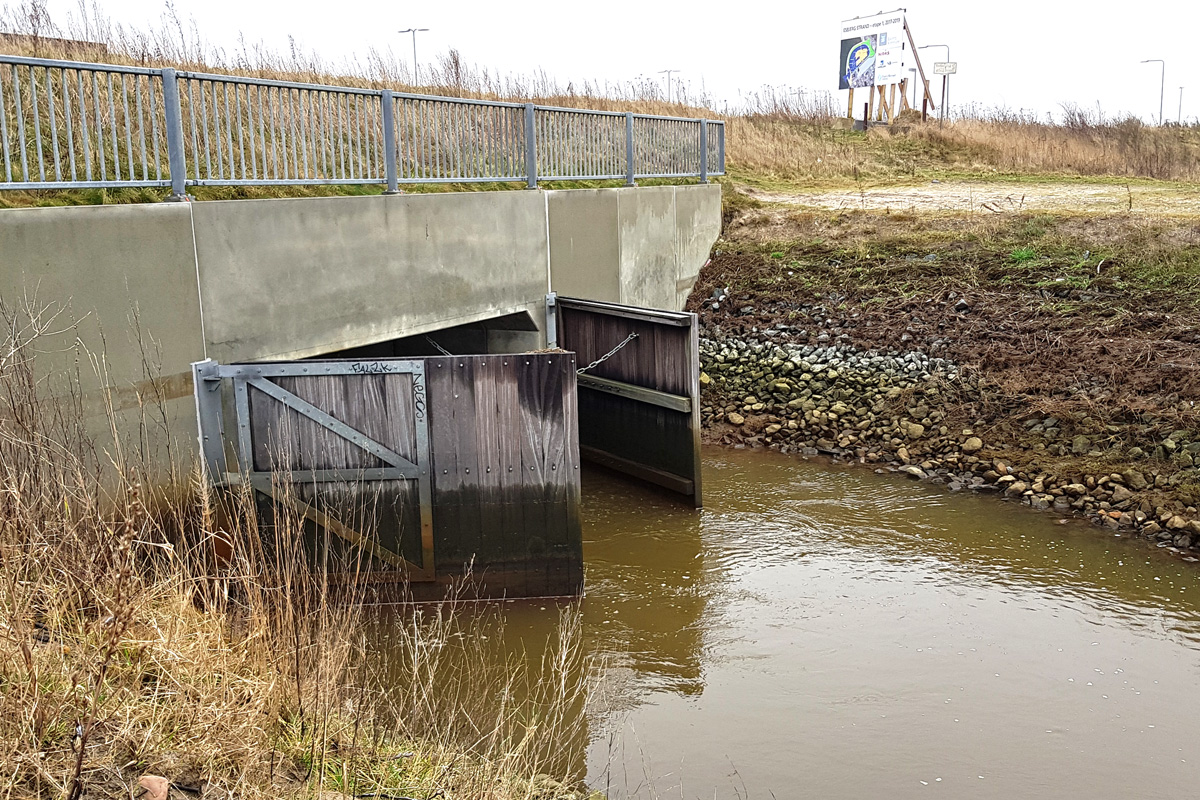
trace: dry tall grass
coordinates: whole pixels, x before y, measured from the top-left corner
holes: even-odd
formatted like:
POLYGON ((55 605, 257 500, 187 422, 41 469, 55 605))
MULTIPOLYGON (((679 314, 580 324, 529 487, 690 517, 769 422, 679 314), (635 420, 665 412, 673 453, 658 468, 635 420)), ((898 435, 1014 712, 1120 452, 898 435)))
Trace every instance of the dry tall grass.
POLYGON ((366 608, 354 592, 333 600, 323 571, 312 568, 298 546, 300 520, 284 516, 274 519, 275 541, 261 543, 255 503, 243 495, 219 504, 199 482, 188 500, 166 500, 139 485, 139 465, 99 452, 89 440, 73 402, 43 395, 35 352, 50 343, 55 321, 40 314, 0 307, 4 330, 0 340, 0 796, 38 798, 131 797, 144 774, 164 776, 180 787, 203 787, 203 797, 314 797, 327 791, 358 796, 507 798, 572 795, 544 774, 566 775, 585 741, 583 706, 589 670, 582 656, 576 611, 568 611, 541 661, 505 652, 496 637, 475 636, 476 616, 454 602, 391 614, 366 608))
POLYGON ((158 22, 141 28, 118 24, 108 17, 99 2, 82 0, 75 12, 60 20, 51 19, 43 0, 25 0, 0 6, 0 30, 20 35, 0 47, 18 54, 210 71, 257 77, 373 88, 386 87, 452 96, 528 101, 555 105, 722 119, 727 122, 727 154, 730 173, 737 179, 838 183, 864 180, 899 180, 938 173, 1121 177, 1189 181, 1200 179, 1200 128, 1194 126, 1149 127, 1134 118, 1109 118, 1066 103, 1057 122, 1025 112, 979 107, 962 108, 948 124, 921 123, 908 111, 905 125, 890 129, 876 128, 865 134, 843 130, 832 123, 844 114, 841 98, 830 92, 768 86, 746 95, 738 106, 717 108, 713 98, 684 84, 675 87, 671 104, 665 101, 665 85, 651 76, 619 83, 596 81, 565 84, 550 74, 506 75, 467 62, 453 49, 422 68, 420 85, 415 85, 406 53, 369 49, 363 57, 335 63, 295 47, 284 53, 244 41, 232 52, 209 43, 198 29, 178 18, 171 5, 158 22))

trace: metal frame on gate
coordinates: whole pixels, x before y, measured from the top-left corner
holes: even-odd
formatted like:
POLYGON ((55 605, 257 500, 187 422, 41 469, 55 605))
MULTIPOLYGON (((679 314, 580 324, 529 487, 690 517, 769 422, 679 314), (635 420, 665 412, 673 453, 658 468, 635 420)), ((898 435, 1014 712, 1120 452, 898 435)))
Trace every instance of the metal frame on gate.
POLYGON ((222 365, 210 359, 192 364, 200 446, 207 480, 216 486, 246 484, 288 505, 383 561, 408 570, 410 579, 433 580, 434 572, 431 463, 424 361, 412 359, 352 360, 222 365), (308 503, 292 498, 278 498, 273 488, 280 477, 291 483, 311 483, 405 480, 417 480, 420 508, 422 561, 419 565, 380 547, 308 503), (379 374, 405 374, 412 375, 416 458, 414 463, 353 427, 267 379, 277 377, 358 376, 379 374), (281 471, 259 471, 254 468, 254 443, 249 400, 251 386, 386 463, 382 468, 281 471), (225 415, 221 387, 226 380, 232 385, 238 470, 230 472, 226 452, 225 415))

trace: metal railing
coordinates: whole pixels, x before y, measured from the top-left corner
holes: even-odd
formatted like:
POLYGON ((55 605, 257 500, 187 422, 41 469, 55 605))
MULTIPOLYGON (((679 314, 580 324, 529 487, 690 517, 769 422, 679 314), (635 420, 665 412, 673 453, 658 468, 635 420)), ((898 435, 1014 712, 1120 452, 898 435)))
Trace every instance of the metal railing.
POLYGON ((394 193, 400 184, 522 181, 533 188, 542 180, 623 180, 631 186, 638 178, 708 178, 725 172, 724 122, 442 97, 218 75, 0 55, 0 189, 44 189, 170 187, 173 195, 184 196, 187 186, 381 184, 394 193))

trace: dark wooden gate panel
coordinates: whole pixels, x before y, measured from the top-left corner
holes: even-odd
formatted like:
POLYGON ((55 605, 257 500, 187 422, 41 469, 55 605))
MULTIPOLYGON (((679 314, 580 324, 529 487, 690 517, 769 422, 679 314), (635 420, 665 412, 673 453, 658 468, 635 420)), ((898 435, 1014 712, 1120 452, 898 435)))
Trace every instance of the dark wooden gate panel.
POLYGON ((556 298, 558 343, 563 349, 575 352, 583 372, 578 377, 580 454, 585 458, 683 494, 698 508, 701 504, 698 325, 696 315, 566 298, 556 298), (627 339, 627 343, 605 360, 604 356, 627 339))
MULTIPOLYGON (((569 353, 526 354, 361 361, 328 361, 222 366, 209 361, 194 365, 201 442, 209 475, 220 483, 247 481, 275 502, 289 505, 307 518, 306 537, 318 553, 332 561, 364 562, 372 578, 446 582, 469 571, 478 594, 517 596, 575 594, 582 585, 575 357, 569 353), (227 469, 221 387, 223 382, 231 389, 238 470, 227 469)), ((436 596, 437 589, 413 589, 417 596, 436 596)))
POLYGON ((453 356, 427 359, 432 448, 436 562, 438 574, 460 574, 469 568, 489 594, 518 596, 575 594, 582 586, 579 464, 575 401, 575 359, 569 352, 476 356, 453 356))

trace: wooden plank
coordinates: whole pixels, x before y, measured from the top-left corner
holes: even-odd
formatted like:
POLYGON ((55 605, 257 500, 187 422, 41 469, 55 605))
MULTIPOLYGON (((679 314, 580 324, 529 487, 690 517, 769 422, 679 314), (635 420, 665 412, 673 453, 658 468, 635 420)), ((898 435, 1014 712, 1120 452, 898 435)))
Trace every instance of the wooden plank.
POLYGON ((479 510, 479 546, 476 555, 486 564, 502 562, 511 554, 511 544, 506 540, 500 505, 501 496, 498 466, 501 458, 500 443, 503 433, 500 428, 496 385, 500 372, 499 365, 503 363, 501 355, 474 358, 473 384, 476 452, 479 460, 475 494, 475 501, 479 510))
POLYGON ((854 119, 854 88, 850 87, 848 91, 848 97, 847 118, 854 119))
POLYGON ((564 297, 560 297, 555 301, 560 309, 574 309, 615 316, 623 320, 638 319, 658 324, 673 325, 683 327, 689 324, 687 312, 677 312, 665 310, 635 307, 618 304, 564 297))
POLYGON ((569 569, 567 591, 573 594, 583 591, 584 575, 583 571, 580 464, 578 432, 578 420, 576 359, 572 357, 564 360, 562 387, 562 422, 564 430, 564 477, 566 485, 566 530, 570 546, 569 557, 569 569))
POLYGON ((580 445, 581 456, 585 459, 685 495, 693 495, 695 486, 694 482, 671 473, 646 466, 641 463, 590 446, 580 445))
POLYGON ((506 541, 511 549, 512 560, 518 563, 510 568, 510 579, 508 589, 515 597, 532 595, 538 582, 530 583, 529 533, 525 513, 523 450, 520 438, 520 398, 518 388, 518 356, 501 356, 495 384, 498 423, 504 434, 500 439, 501 453, 499 457, 500 477, 499 481, 501 524, 506 541))
POLYGON ((579 388, 592 390, 629 398, 641 402, 688 414, 692 411, 693 403, 689 397, 666 393, 629 383, 584 374, 578 376, 577 381, 579 388))

